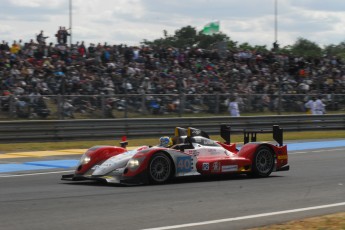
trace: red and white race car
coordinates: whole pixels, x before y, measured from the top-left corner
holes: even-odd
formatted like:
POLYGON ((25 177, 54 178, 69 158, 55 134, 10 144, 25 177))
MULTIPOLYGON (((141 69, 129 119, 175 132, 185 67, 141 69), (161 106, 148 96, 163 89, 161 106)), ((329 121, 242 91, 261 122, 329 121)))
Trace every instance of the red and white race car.
POLYGON ((287 148, 283 143, 283 130, 277 126, 273 126, 273 138, 277 144, 255 142, 257 133, 266 131, 260 130, 244 131, 244 145, 238 150, 235 143, 230 143, 230 134, 231 130, 229 125, 221 125, 220 129, 220 133, 225 142, 211 140, 207 134, 201 130, 194 128, 175 128, 175 135, 172 139, 172 145, 168 147, 156 146, 142 146, 130 151, 126 147, 128 142, 122 142, 121 147, 111 146, 96 146, 89 149, 82 156, 74 174, 66 175, 62 175, 62 180, 93 180, 111 183, 136 184, 147 183, 153 183, 158 184, 167 182, 170 178, 197 175, 246 174, 258 177, 267 177, 274 171, 284 171, 289 170, 287 148))

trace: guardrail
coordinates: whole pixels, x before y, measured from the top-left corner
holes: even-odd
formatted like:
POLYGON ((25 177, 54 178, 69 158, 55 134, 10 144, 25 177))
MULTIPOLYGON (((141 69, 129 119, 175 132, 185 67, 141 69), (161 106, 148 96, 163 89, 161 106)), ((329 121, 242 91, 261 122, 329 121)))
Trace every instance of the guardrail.
POLYGON ((198 117, 178 118, 151 118, 129 119, 103 119, 81 120, 47 120, 25 121, 4 121, 0 122, 0 143, 17 142, 44 141, 88 140, 107 139, 115 139, 119 140, 121 136, 125 135, 131 138, 156 137, 163 135, 173 135, 175 126, 186 127, 193 127, 201 129, 211 134, 219 134, 220 124, 230 124, 234 132, 246 129, 271 129, 273 125, 278 125, 286 131, 336 130, 345 130, 345 113, 338 115, 307 115, 285 116, 270 116, 248 117, 214 117, 202 118, 198 117))

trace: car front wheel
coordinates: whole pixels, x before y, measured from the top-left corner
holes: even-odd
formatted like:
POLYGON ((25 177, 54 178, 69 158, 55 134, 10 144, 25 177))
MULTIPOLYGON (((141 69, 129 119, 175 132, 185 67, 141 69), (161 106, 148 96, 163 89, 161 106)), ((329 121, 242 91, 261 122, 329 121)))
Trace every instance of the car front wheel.
POLYGON ((169 157, 162 153, 159 153, 154 155, 150 161, 148 174, 149 172, 149 178, 151 183, 158 184, 165 183, 170 177, 172 168, 171 163, 169 157))

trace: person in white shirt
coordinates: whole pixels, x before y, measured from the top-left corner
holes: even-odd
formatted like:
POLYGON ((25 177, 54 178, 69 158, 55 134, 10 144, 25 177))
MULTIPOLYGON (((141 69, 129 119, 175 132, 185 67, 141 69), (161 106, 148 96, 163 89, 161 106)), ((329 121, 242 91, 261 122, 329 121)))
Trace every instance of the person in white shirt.
POLYGON ((322 96, 318 96, 318 98, 315 102, 315 114, 320 115, 322 115, 326 113, 325 107, 326 105, 322 102, 321 98, 322 100, 322 96))
POLYGON ((240 115, 239 109, 238 102, 237 102, 235 97, 232 97, 230 100, 230 102, 228 106, 229 111, 231 116, 234 117, 239 117, 240 115))
POLYGON ((306 112, 309 114, 315 115, 316 114, 315 107, 315 97, 312 97, 309 101, 305 103, 305 107, 308 111, 306 112))

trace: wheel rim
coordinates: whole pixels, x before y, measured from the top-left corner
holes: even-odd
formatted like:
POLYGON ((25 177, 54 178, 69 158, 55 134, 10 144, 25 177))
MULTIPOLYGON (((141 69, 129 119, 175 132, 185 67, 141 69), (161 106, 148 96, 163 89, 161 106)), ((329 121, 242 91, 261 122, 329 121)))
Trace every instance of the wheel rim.
POLYGON ((157 182, 161 182, 165 181, 169 178, 170 174, 170 165, 169 161, 166 157, 162 156, 156 156, 152 161, 150 165, 150 174, 153 180, 157 182))
POLYGON ((272 168, 273 164, 273 157, 271 152, 267 149, 263 149, 258 152, 256 160, 256 167, 259 173, 260 173, 264 174, 269 173, 272 168))

